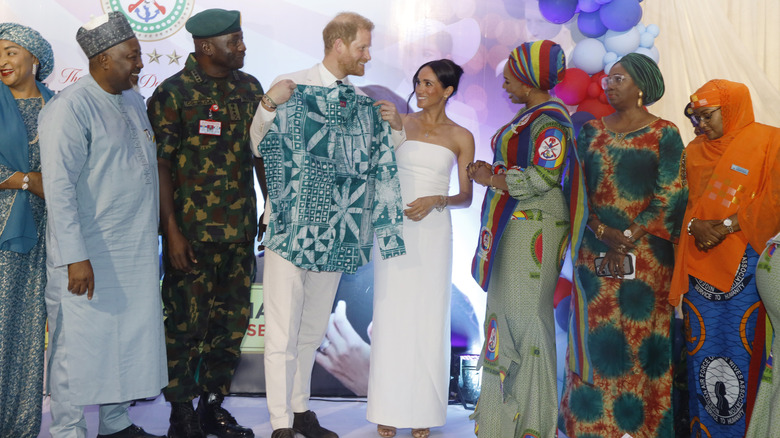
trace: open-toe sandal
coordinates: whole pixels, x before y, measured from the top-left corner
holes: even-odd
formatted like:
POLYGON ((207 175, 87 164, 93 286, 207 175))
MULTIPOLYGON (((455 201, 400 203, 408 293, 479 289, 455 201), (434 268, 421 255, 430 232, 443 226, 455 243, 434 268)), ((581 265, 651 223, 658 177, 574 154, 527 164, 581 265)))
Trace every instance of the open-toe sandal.
POLYGON ((430 433, 430 429, 426 428, 422 428, 420 429, 412 429, 412 436, 415 438, 428 438, 428 437, 430 433))
POLYGON ((382 425, 377 425, 377 431, 379 435, 380 436, 384 438, 391 438, 395 436, 397 431, 395 427, 382 425))

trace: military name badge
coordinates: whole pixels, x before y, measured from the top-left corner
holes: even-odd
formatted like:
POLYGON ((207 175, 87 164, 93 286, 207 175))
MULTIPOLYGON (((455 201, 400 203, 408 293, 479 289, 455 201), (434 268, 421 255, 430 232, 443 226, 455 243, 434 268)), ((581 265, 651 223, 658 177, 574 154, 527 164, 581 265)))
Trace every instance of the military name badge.
POLYGON ((142 41, 155 41, 167 38, 174 34, 183 27, 193 10, 195 0, 101 0, 104 12, 117 11, 121 12, 125 15, 138 39, 142 41))
POLYGON ((536 151, 534 158, 534 164, 541 167, 549 169, 555 169, 561 166, 564 160, 563 147, 565 140, 565 135, 559 128, 546 128, 537 138, 535 143, 536 151))
POLYGON ((212 120, 199 120, 199 134, 217 136, 221 136, 221 122, 216 121, 212 120))

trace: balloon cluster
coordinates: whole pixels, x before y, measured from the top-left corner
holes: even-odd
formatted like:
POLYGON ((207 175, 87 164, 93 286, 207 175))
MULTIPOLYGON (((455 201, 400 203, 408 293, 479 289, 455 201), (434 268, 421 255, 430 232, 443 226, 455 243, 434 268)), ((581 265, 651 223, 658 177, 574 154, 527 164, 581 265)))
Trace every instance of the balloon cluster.
POLYGON ((640 53, 648 56, 658 63, 659 53, 653 42, 660 32, 658 26, 653 24, 646 26, 640 22, 642 15, 641 0, 539 0, 539 7, 543 17, 548 21, 560 24, 569 22, 576 16, 576 24, 579 32, 573 32, 576 44, 569 58, 569 63, 564 80, 555 87, 555 94, 568 105, 577 107, 577 111, 571 115, 577 130, 585 121, 595 118, 600 118, 615 111, 609 104, 600 84, 602 78, 622 56, 632 52, 640 53))

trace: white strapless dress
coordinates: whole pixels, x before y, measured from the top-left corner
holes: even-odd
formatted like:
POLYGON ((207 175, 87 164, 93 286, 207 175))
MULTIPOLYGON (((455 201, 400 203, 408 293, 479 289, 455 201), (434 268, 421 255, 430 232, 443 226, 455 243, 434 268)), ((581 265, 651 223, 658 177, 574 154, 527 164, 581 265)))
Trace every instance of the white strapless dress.
MULTIPOLYGON (((370 374, 368 390, 367 418, 370 422, 402 428, 424 428, 445 425, 448 401, 450 369, 450 309, 452 258, 452 229, 449 209, 439 211, 435 209, 421 221, 415 222, 404 217, 403 235, 407 254, 384 260, 374 252, 374 292, 370 374)), ((395 152, 404 206, 422 196, 448 195, 451 171, 456 161, 455 153, 445 147, 414 140, 404 142, 395 152)))

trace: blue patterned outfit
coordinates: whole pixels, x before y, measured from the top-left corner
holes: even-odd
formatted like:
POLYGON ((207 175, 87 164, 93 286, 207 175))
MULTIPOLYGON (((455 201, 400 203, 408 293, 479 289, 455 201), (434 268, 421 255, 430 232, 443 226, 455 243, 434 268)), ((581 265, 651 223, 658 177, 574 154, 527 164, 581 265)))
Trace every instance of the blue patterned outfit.
MULTIPOLYGON (((46 284, 45 261, 46 252, 45 239, 46 209, 44 199, 20 190, 0 190, 0 233, 7 231, 9 217, 17 199, 25 196, 31 217, 32 237, 38 237, 26 253, 18 248, 10 249, 4 244, 0 249, 0 335, 0 437, 36 437, 40 430, 43 386, 44 339, 46 316, 44 289, 46 284)), ((7 121, 13 117, 15 111, 24 123, 21 129, 26 135, 23 141, 28 144, 29 169, 18 169, 0 164, 0 181, 5 181, 17 171, 41 172, 37 126, 37 118, 43 104, 42 98, 18 99, 14 100, 7 87, 0 85, 3 103, 0 107, 0 117, 7 121)), ((3 153, 11 141, 9 132, 3 128, 3 153)), ((52 94, 46 88, 42 93, 47 100, 52 94)))

